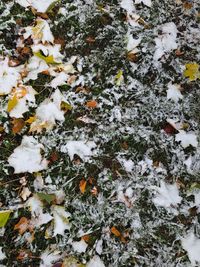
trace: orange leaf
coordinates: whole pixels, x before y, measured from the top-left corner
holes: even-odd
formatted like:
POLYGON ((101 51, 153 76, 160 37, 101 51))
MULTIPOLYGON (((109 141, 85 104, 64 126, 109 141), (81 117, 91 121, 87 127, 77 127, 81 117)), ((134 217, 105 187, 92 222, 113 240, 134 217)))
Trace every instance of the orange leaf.
POLYGON ((13 127, 12 128, 12 132, 15 134, 20 132, 24 126, 25 125, 25 121, 23 119, 17 118, 19 119, 14 118, 12 121, 13 127))
POLYGON ((79 188, 82 194, 84 194, 85 190, 86 190, 86 186, 87 182, 85 179, 82 179, 79 184, 79 188))
POLYGON ((120 233, 118 229, 117 231, 117 229, 114 225, 111 229, 111 233, 115 235, 117 237, 121 237, 121 233, 120 233))
POLYGON ((86 105, 88 108, 96 108, 98 104, 95 100, 91 100, 87 102, 86 105))
POLYGON ((29 225, 29 221, 26 217, 22 217, 18 223, 14 226, 14 230, 18 230, 21 235, 26 232, 26 229, 27 231, 29 225))
POLYGON ((88 242, 90 238, 90 235, 85 235, 80 238, 86 242, 88 242))

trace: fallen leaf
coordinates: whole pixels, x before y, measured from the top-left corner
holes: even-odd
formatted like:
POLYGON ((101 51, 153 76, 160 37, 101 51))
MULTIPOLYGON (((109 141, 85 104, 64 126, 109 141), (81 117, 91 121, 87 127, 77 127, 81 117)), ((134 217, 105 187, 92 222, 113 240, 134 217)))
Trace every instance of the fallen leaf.
POLYGON ((55 200, 56 198, 55 194, 51 194, 43 193, 38 192, 36 195, 38 196, 40 200, 45 201, 49 204, 55 200))
POLYGON ((14 230, 18 230, 20 235, 21 235, 26 232, 29 226, 29 221, 26 217, 22 217, 19 221, 14 227, 14 230))
POLYGON ((4 211, 0 211, 0 227, 4 227, 6 224, 9 218, 11 211, 12 210, 2 210, 4 211))
POLYGON ((189 78, 190 81, 194 81, 198 79, 200 79, 200 75, 199 66, 198 64, 194 62, 195 63, 189 63, 185 65, 186 68, 184 72, 184 76, 189 78))
POLYGON ((87 181, 84 179, 82 179, 79 184, 79 188, 82 194, 84 194, 86 189, 87 181))
POLYGON ((86 105, 88 108, 96 108, 98 104, 95 100, 91 100, 87 102, 86 105))
POLYGON ((18 133, 22 130, 25 125, 25 121, 23 119, 19 118, 16 119, 15 117, 12 121, 13 127, 12 126, 12 131, 14 134, 18 133))
POLYGON ((42 59, 48 64, 57 64, 59 63, 55 61, 53 55, 48 56, 44 56, 41 51, 37 51, 39 52, 35 52, 34 55, 40 58, 41 59, 42 59))
POLYGON ((18 103, 18 99, 15 93, 14 95, 11 99, 10 98, 8 102, 7 111, 10 112, 18 103))
POLYGON ((116 230, 118 229, 114 226, 112 227, 111 228, 111 233, 115 235, 116 237, 120 237, 121 235, 122 234, 118 231, 120 230, 116 230))
POLYGON ((31 124, 36 120, 36 116, 33 116, 29 117, 29 119, 25 121, 26 123, 31 124))

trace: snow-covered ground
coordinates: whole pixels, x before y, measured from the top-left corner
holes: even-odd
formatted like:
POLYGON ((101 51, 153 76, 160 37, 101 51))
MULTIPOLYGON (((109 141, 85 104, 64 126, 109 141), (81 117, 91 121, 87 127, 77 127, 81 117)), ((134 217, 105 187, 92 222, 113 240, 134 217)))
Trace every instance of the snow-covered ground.
POLYGON ((139 266, 186 267, 200 265, 200 150, 199 139, 200 73, 199 67, 200 53, 199 0, 112 0, 108 1, 88 0, 6 0, 0 2, 0 106, 1 110, 0 123, 0 139, 1 145, 0 168, 0 266, 83 267, 128 267, 139 266))

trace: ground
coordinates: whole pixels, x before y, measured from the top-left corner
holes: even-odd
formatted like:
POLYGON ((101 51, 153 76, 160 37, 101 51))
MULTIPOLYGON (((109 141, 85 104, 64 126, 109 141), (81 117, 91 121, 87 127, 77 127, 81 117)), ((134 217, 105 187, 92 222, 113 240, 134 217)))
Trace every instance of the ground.
POLYGON ((86 0, 39 0, 5 0, 0 2, 0 105, 1 109, 0 122, 0 140, 1 144, 0 165, 0 266, 87 267, 147 267, 177 267, 200 266, 200 167, 199 124, 200 88, 199 84, 200 36, 200 6, 198 0, 112 0, 108 1, 86 0))

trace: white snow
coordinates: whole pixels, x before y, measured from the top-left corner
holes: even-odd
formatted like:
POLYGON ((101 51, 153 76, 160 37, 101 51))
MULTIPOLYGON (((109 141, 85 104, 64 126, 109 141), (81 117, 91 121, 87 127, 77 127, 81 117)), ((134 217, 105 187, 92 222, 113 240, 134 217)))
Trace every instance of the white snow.
POLYGON ((18 101, 16 105, 9 113, 10 117, 19 118, 23 118, 23 114, 28 111, 29 111, 29 107, 33 107, 35 104, 35 95, 38 93, 30 86, 24 86, 17 88, 16 89, 16 94, 17 94, 19 90, 19 93, 21 89, 25 88, 26 92, 25 96, 18 98, 18 101))
POLYGON ((127 11, 129 13, 131 13, 135 11, 135 7, 133 3, 133 0, 122 0, 120 6, 121 4, 121 7, 127 11))
POLYGON ((13 167, 15 169, 14 173, 22 173, 27 172, 31 173, 40 171, 47 168, 47 160, 41 157, 41 149, 43 149, 44 148, 42 144, 38 143, 38 142, 34 137, 30 136, 23 136, 22 140, 21 145, 14 149, 14 151, 8 159, 9 165, 13 167))
POLYGON ((190 261, 193 267, 194 266, 199 266, 200 262, 200 239, 195 236, 194 233, 191 232, 183 238, 182 239, 181 241, 183 249, 186 250, 190 261))
POLYGON ((100 258, 99 256, 95 255, 86 265, 86 267, 105 267, 104 263, 103 262, 100 258))
POLYGON ((8 58, 6 58, 2 61, 0 61, 0 95, 9 94, 11 91, 13 87, 17 86, 17 82, 20 77, 19 71, 18 68, 14 67, 9 67, 8 62, 8 58))
POLYGON ((33 53, 36 53, 42 51, 42 53, 43 53, 45 57, 49 57, 52 56, 53 58, 53 62, 56 63, 62 63, 62 60, 64 56, 60 53, 61 45, 59 44, 50 45, 50 44, 45 45, 41 44, 36 44, 31 46, 33 53))
POLYGON ((128 37, 127 50, 133 52, 137 53, 139 51, 135 48, 140 44, 141 40, 140 38, 134 39, 130 33, 128 33, 127 36, 128 37))
POLYGON ((92 149, 96 147, 96 144, 92 141, 86 141, 88 142, 80 141, 68 141, 67 144, 61 147, 61 152, 68 153, 71 160, 73 160, 75 154, 79 156, 83 161, 87 161, 92 155, 93 154, 92 149))
POLYGON ((64 113, 61 109, 61 103, 64 99, 64 98, 60 91, 58 89, 52 94, 51 98, 46 99, 40 104, 36 110, 36 119, 31 125, 31 131, 37 131, 39 132, 44 128, 48 129, 46 130, 51 130, 56 123, 56 121, 58 121, 63 122, 65 118, 64 117, 64 113))
POLYGON ((79 253, 83 253, 82 252, 84 253, 86 250, 88 245, 83 239, 80 241, 76 241, 72 242, 72 244, 73 250, 79 253))
POLYGON ((135 4, 140 4, 141 2, 145 5, 149 7, 153 6, 152 5, 152 4, 151 0, 135 0, 135 4))
POLYGON ((62 72, 58 74, 56 78, 55 78, 51 81, 50 86, 53 88, 57 88, 58 86, 66 84, 66 82, 69 77, 69 75, 63 72, 62 72))
POLYGON ((2 247, 0 247, 0 260, 4 260, 6 257, 6 256, 2 251, 2 247))
POLYGON ((32 37, 34 44, 37 44, 41 42, 44 44, 47 42, 49 43, 53 43, 54 42, 54 38, 52 33, 50 29, 50 27, 47 21, 43 19, 39 18, 36 21, 36 25, 32 27, 33 26, 29 26, 23 29, 26 31, 23 34, 24 39, 26 39, 30 36, 32 36, 32 37))
POLYGON ((181 203, 182 197, 179 196, 179 192, 176 184, 168 184, 161 180, 160 187, 155 187, 155 189, 157 192, 156 196, 153 199, 154 204, 158 206, 163 206, 161 207, 169 208, 174 207, 181 203))
POLYGON ((172 22, 168 22, 170 23, 163 24, 161 27, 162 34, 154 39, 156 44, 156 49, 154 55, 154 60, 156 61, 161 58, 164 54, 169 52, 172 50, 177 49, 178 45, 176 41, 177 33, 178 31, 175 24, 172 22))
POLYGON ((183 97, 183 96, 180 91, 180 85, 169 83, 168 82, 167 98, 167 99, 171 99, 175 102, 177 103, 179 100, 180 99, 184 98, 183 97))
POLYGON ((43 252, 40 256, 41 260, 40 267, 48 267, 52 266, 52 264, 59 260, 62 257, 58 254, 60 253, 56 251, 54 252, 52 252, 47 249, 47 250, 43 252))
POLYGON ((175 139, 177 142, 181 142, 181 146, 182 144, 183 148, 185 148, 191 145, 191 146, 196 147, 198 146, 197 136, 192 132, 185 132, 184 130, 180 130, 178 134, 177 133, 175 139))
POLYGON ((31 6, 37 10, 38 12, 45 13, 51 4, 57 1, 58 0, 16 0, 17 3, 24 7, 28 7, 31 6))
POLYGON ((32 56, 34 57, 31 57, 27 65, 26 71, 27 69, 28 73, 27 77, 24 78, 25 83, 26 82, 30 80, 36 80, 38 76, 38 74, 44 71, 48 70, 49 67, 48 67, 47 63, 43 60, 36 56, 32 56))
POLYGON ((56 205, 52 207, 52 211, 54 219, 54 236, 58 235, 56 234, 64 235, 64 231, 70 229, 70 225, 68 217, 69 218, 71 216, 70 213, 65 211, 64 207, 56 205))

